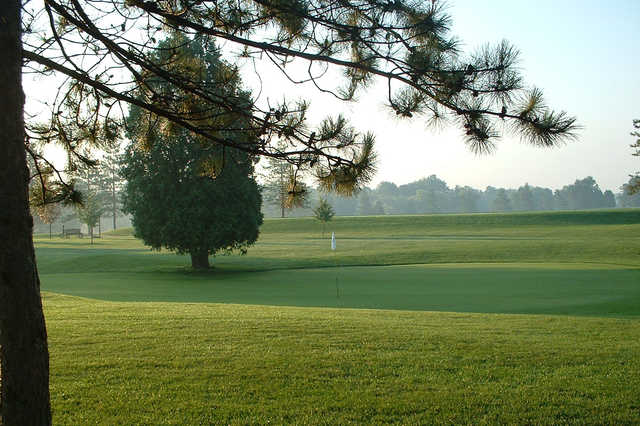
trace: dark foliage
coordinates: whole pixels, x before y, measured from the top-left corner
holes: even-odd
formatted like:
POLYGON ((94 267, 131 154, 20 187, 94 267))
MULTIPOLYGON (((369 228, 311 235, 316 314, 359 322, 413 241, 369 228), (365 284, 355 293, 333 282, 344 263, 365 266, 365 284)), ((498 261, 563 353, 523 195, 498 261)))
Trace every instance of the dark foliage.
POLYGON ((147 152, 131 147, 127 150, 123 175, 127 180, 124 193, 124 210, 131 214, 136 236, 155 249, 166 248, 181 253, 195 254, 205 252, 209 255, 236 249, 244 253, 257 239, 262 221, 260 193, 256 182, 251 176, 253 165, 245 153, 230 151, 226 153, 227 160, 221 173, 215 179, 200 172, 199 161, 206 153, 197 141, 192 140, 183 133, 178 140, 157 140, 147 152))
MULTIPOLYGON (((254 167, 253 157, 246 152, 222 146, 210 146, 200 137, 184 129, 165 123, 150 129, 145 121, 145 113, 141 108, 133 107, 129 119, 130 138, 144 143, 129 145, 123 161, 122 175, 126 180, 122 210, 131 214, 136 236, 155 249, 166 248, 181 254, 190 253, 194 268, 208 268, 208 255, 235 250, 245 253, 248 247, 256 241, 262 221, 260 191, 253 177, 254 167)), ((219 59, 219 54, 213 43, 194 40, 176 34, 159 44, 164 49, 157 60, 161 61, 170 55, 176 67, 183 67, 185 71, 200 75, 204 85, 215 83, 217 75, 233 72, 233 68, 219 59)), ((237 115, 235 121, 227 119, 226 137, 239 139, 245 144, 251 143, 245 132, 233 130, 245 128, 246 120, 237 115)), ((235 79, 232 85, 217 88, 218 94, 246 100, 248 96, 239 90, 239 80, 235 79)), ((199 105, 215 116, 216 105, 199 105)), ((163 81, 153 81, 158 91, 167 90, 163 81)))

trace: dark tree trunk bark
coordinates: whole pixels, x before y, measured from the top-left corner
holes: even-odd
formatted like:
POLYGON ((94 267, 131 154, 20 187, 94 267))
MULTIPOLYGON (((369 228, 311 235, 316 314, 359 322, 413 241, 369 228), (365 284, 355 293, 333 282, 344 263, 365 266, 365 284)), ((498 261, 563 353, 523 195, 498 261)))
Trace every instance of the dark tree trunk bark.
POLYGON ((209 269, 209 258, 207 250, 192 250, 190 253, 192 265, 193 269, 204 270, 209 269))
POLYGON ((48 224, 50 225, 50 234, 49 232, 50 236, 50 239, 52 239, 52 223, 48 224))
POLYGON ((17 0, 2 0, 0 4, 0 51, 2 55, 0 62, 0 148, 0 206, 0 237, 3 241, 0 247, 0 423, 7 425, 46 425, 51 423, 49 392, 49 363, 46 330, 40 295, 40 284, 37 271, 32 236, 33 221, 28 208, 28 176, 24 144, 24 125, 23 116, 24 98, 21 81, 22 57, 20 31, 20 14, 21 2, 17 0))

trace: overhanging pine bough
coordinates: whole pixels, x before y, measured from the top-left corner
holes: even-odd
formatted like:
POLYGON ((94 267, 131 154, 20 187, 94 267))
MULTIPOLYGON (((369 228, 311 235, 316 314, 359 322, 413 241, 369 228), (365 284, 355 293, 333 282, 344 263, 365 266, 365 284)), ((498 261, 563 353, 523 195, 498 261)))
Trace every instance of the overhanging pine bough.
MULTIPOLYGON (((349 193, 368 182, 375 168, 374 135, 355 131, 343 119, 327 120, 315 129, 308 128, 305 119, 307 104, 286 102, 262 109, 255 101, 248 110, 238 107, 233 100, 219 97, 212 91, 150 60, 158 34, 168 29, 226 40, 243 48, 242 56, 251 59, 261 55, 273 61, 293 81, 311 81, 320 89, 348 101, 372 83, 374 77, 386 79, 388 87, 386 103, 401 117, 418 117, 430 123, 448 120, 462 129, 467 144, 476 152, 493 151, 503 120, 507 128, 537 146, 553 146, 575 135, 575 119, 562 112, 556 113, 545 107, 540 89, 525 90, 516 67, 517 50, 504 41, 493 47, 486 46, 469 55, 462 55, 455 39, 449 35, 450 19, 439 2, 397 1, 298 1, 294 0, 226 2, 206 1, 111 1, 47 0, 45 9, 49 30, 45 38, 25 37, 25 53, 29 66, 53 69, 95 89, 95 94, 85 100, 111 105, 108 111, 95 112, 95 116, 114 120, 115 102, 135 103, 148 111, 154 117, 172 121, 218 144, 230 146, 258 155, 285 159, 295 166, 313 173, 325 188, 349 193), (223 137, 220 127, 189 110, 178 109, 179 99, 153 90, 150 79, 162 79, 177 90, 218 106, 230 114, 247 115, 251 125, 246 131, 259 136, 261 143, 244 145, 223 137), (344 81, 335 87, 321 87, 327 82, 318 77, 328 66, 344 69, 344 81), (294 58, 309 62, 308 76, 290 75, 284 64, 294 58), (136 90, 147 94, 136 103, 131 94, 136 90), (280 149, 275 142, 286 142, 285 149, 280 149), (82 59, 92 65, 83 67, 82 59)), ((35 16, 25 26, 35 26, 45 18, 35 16)))

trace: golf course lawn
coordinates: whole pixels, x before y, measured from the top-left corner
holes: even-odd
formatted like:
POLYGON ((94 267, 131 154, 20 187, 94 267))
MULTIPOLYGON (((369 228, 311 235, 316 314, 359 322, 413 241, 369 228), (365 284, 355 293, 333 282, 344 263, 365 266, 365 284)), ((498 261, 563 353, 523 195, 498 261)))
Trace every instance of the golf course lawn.
POLYGON ((257 423, 483 423, 635 423, 640 417, 640 210, 613 211, 335 218, 326 229, 337 232, 337 251, 330 251, 328 233, 321 235, 321 225, 309 218, 264 221, 259 242, 244 256, 216 256, 211 272, 190 272, 188 257, 150 251, 126 229, 107 234, 90 245, 87 239, 35 238, 50 342, 52 403, 55 424, 148 424, 257 423))
POLYGON ((46 289, 60 293, 113 301, 141 301, 229 303, 241 304, 320 307, 390 309, 492 313, 519 313, 640 317, 640 269, 631 269, 593 265, 506 264, 498 265, 465 264, 461 265, 418 265, 355 267, 283 270, 256 272, 223 272, 219 274, 188 274, 177 272, 123 273, 85 273, 44 275, 46 289))

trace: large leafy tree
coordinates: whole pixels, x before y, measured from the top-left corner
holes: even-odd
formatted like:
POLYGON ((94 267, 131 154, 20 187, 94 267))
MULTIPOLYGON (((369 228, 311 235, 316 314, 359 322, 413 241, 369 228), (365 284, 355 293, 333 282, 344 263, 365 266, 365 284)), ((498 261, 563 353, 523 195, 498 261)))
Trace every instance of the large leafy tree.
MULTIPOLYGON (((439 1, 399 0, 395 1, 249 0, 240 2, 112 0, 45 0, 43 9, 29 1, 7 0, 0 2, 0 93, 4 99, 0 107, 0 200, 13 208, 2 210, 0 229, 4 244, 0 257, 0 362, 2 370, 1 407, 3 420, 11 424, 50 423, 47 346, 31 232, 32 222, 28 208, 26 152, 40 165, 49 161, 36 146, 54 141, 67 150, 70 163, 91 161, 78 153, 84 145, 117 138, 118 123, 127 115, 127 103, 146 110, 149 128, 171 123, 205 139, 212 145, 283 159, 315 176, 323 188, 348 194, 368 182, 375 168, 374 135, 353 129, 344 117, 329 117, 313 129, 305 121, 308 103, 284 101, 276 106, 218 96, 215 89, 168 63, 155 62, 156 39, 167 29, 223 39, 250 61, 261 59, 274 62, 286 74, 296 69, 305 69, 305 75, 288 75, 294 82, 307 81, 343 100, 352 100, 377 78, 387 83, 386 104, 401 117, 437 122, 447 118, 460 128, 467 144, 480 153, 492 150, 502 123, 536 146, 553 146, 574 134, 574 118, 546 109, 540 89, 526 88, 516 67, 517 50, 505 41, 464 55, 449 30, 450 20, 439 1), (51 119, 44 124, 30 123, 25 132, 21 78, 23 70, 61 77, 68 82, 51 105, 51 119), (247 119, 248 144, 223 131, 239 115, 247 119), (225 114, 214 117, 198 106, 216 104, 225 114), (320 79, 329 70, 343 71, 343 81, 320 79), (291 59, 306 62, 307 67, 284 67, 291 59), (278 150, 275 141, 287 143, 287 150, 278 150), (168 90, 152 84, 162 79, 168 90)), ((74 197, 73 187, 63 184, 44 189, 59 198, 74 197)), ((217 86, 224 86, 233 75, 221 76, 217 86)))
POLYGON ((608 207, 608 205, 604 195, 594 178, 590 176, 585 178, 576 180, 573 184, 564 186, 559 192, 560 192, 559 196, 566 200, 566 204, 559 207, 564 208, 573 210, 580 209, 587 209, 608 207))
POLYGON ((136 236, 155 249, 166 248, 181 254, 188 253, 191 257, 192 266, 197 269, 209 268, 209 255, 236 249, 244 253, 257 239, 262 221, 260 192, 257 184, 251 176, 253 165, 245 152, 229 151, 223 170, 217 178, 203 174, 198 163, 203 155, 208 155, 198 141, 190 138, 182 131, 177 134, 172 134, 166 139, 156 141, 148 151, 137 149, 132 146, 126 152, 123 174, 127 180, 124 192, 124 211, 131 213, 136 236))
MULTIPOLYGON (((166 248, 180 254, 189 253, 194 269, 209 269, 209 256, 221 251, 240 250, 243 254, 257 239, 262 221, 260 191, 253 177, 254 167, 253 157, 246 152, 231 148, 207 146, 200 137, 178 127, 150 129, 144 125, 144 111, 134 106, 129 117, 130 137, 135 140, 143 138, 150 147, 143 149, 134 144, 127 149, 123 162, 122 174, 126 181, 124 193, 124 212, 131 213, 136 236, 155 249, 166 248)), ((211 41, 198 38, 191 40, 177 33, 161 44, 164 50, 158 57, 171 56, 175 66, 186 67, 185 72, 199 73, 204 85, 216 83, 216 75, 233 73, 233 68, 220 60, 218 52, 211 41)), ((232 84, 217 88, 220 96, 244 96, 239 89, 239 80, 235 79, 232 84)), ((229 138, 233 138, 233 132, 244 129, 246 119, 239 115, 236 121, 227 123, 229 138)), ((246 133, 240 131, 236 137, 245 139, 238 142, 249 143, 246 133)), ((158 80, 157 85, 165 84, 158 80)))

